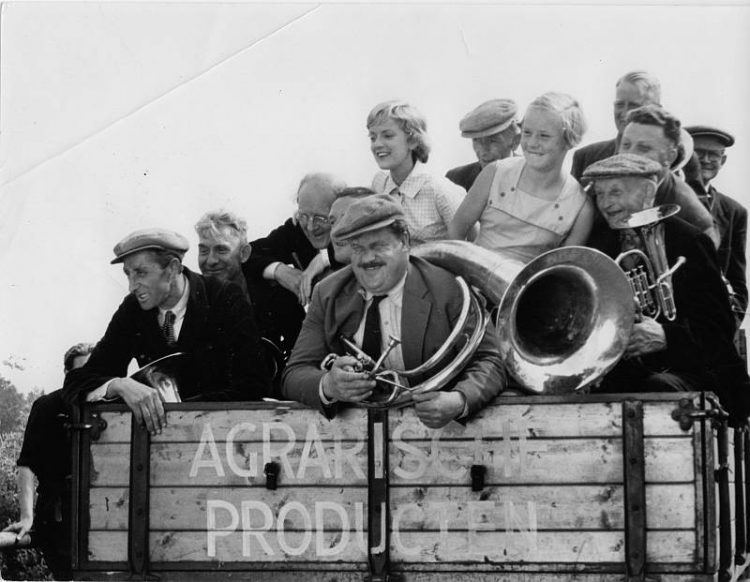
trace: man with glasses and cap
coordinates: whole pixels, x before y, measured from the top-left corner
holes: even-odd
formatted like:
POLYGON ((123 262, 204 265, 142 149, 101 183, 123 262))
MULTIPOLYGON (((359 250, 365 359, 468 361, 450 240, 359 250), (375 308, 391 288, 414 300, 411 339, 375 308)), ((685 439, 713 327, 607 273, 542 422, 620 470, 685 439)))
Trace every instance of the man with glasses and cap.
POLYGON ((472 140, 472 145, 478 161, 470 164, 451 169, 446 173, 446 177, 454 183, 462 187, 468 192, 476 178, 484 167, 491 162, 512 156, 520 143, 521 133, 517 118, 517 104, 511 99, 494 99, 481 104, 464 116, 459 123, 461 136, 472 140))
POLYGON ((303 306, 308 303, 313 285, 321 275, 330 269, 338 268, 330 238, 329 212, 332 204, 346 185, 342 180, 330 174, 320 173, 310 173, 301 180, 297 194, 297 211, 294 217, 289 219, 266 236, 249 242, 253 252, 243 266, 243 272, 249 284, 256 316, 264 328, 272 327, 275 331, 272 338, 284 354, 288 354, 293 346, 305 315, 303 306))
MULTIPOLYGON (((315 287, 310 307, 282 379, 282 391, 285 396, 318 409, 329 418, 333 417, 340 406, 359 402, 371 396, 377 385, 365 372, 357 371, 357 359, 347 355, 343 338, 349 338, 374 360, 384 353, 391 336, 401 341, 385 357, 385 368, 396 372, 415 368, 429 359, 442 345, 453 329, 464 304, 460 287, 451 273, 422 259, 410 256, 409 232, 401 205, 387 194, 368 196, 352 203, 342 218, 335 223, 332 233, 335 240, 348 242, 351 252, 351 264, 329 276, 315 287), (326 359, 331 366, 322 365, 326 359)), ((416 414, 427 427, 438 428, 453 420, 461 420, 470 417, 495 397, 506 386, 506 374, 500 359, 494 328, 491 323, 472 359, 448 389, 413 395, 416 414)), ((418 377, 413 379, 417 384, 426 378, 418 377)))
MULTIPOLYGON (((733 348, 732 339, 734 328, 728 297, 718 266, 715 249, 708 237, 676 216, 663 219, 663 239, 667 263, 671 268, 681 256, 686 260, 671 277, 677 317, 671 322, 662 314, 655 318, 640 314, 636 318, 623 359, 603 379, 597 390, 604 392, 711 390, 718 393, 722 401, 737 417, 745 418, 750 410, 750 385, 744 363, 733 348)), ((616 259, 621 252, 633 249, 645 250, 642 242, 627 222, 634 213, 653 207, 659 178, 664 167, 655 161, 639 155, 619 154, 591 164, 583 173, 583 180, 592 184, 597 206, 608 227, 594 231, 587 244, 616 259)), ((632 269, 627 257, 623 262, 623 268, 632 269)))
POLYGON ((180 234, 159 227, 132 232, 115 246, 113 264, 121 263, 128 281, 129 293, 112 318, 103 338, 99 341, 86 365, 67 374, 63 388, 64 398, 69 402, 121 398, 131 409, 137 421, 144 423, 151 433, 159 433, 166 423, 161 392, 127 375, 128 365, 134 358, 141 367, 174 352, 185 353, 179 369, 178 391, 180 400, 227 401, 259 400, 270 394, 270 377, 262 354, 252 308, 237 285, 193 273, 182 265, 182 259, 189 247, 187 240, 180 234))
POLYGON ((720 267, 731 288, 734 309, 737 321, 741 323, 748 305, 748 292, 746 276, 746 245, 748 214, 746 208, 735 199, 718 191, 712 183, 727 160, 725 149, 734 145, 734 137, 722 129, 701 125, 685 127, 694 140, 694 151, 700 167, 701 199, 714 217, 720 236, 720 243, 718 249, 720 267))

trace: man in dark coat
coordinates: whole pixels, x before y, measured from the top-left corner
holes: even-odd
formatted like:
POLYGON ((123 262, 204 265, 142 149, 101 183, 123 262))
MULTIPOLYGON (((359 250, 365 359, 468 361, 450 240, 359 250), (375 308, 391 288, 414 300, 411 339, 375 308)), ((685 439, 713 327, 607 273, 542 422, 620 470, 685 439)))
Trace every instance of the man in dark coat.
MULTIPOLYGON (((62 398, 62 390, 56 390, 38 398, 33 404, 27 421, 21 450, 17 462, 17 482, 20 519, 2 530, 16 534, 15 547, 22 547, 30 545, 40 549, 55 580, 72 580, 70 548, 71 523, 70 519, 71 469, 70 431, 65 428, 68 408, 62 398), (38 483, 35 504, 35 479, 38 483)), ((85 365, 94 346, 87 343, 79 343, 68 349, 64 357, 64 374, 85 365)))
POLYGON ((248 260, 243 263, 242 270, 248 283, 248 290, 253 301, 256 316, 264 335, 276 343, 284 354, 288 354, 295 342, 305 315, 304 307, 309 301, 313 285, 326 271, 340 266, 335 259, 328 220, 328 213, 333 202, 346 186, 343 181, 329 174, 316 173, 305 176, 300 184, 297 195, 298 210, 293 217, 264 237, 251 241, 252 251, 248 260))
POLYGON ((517 119, 517 106, 515 102, 509 99, 494 99, 481 104, 463 117, 459 124, 461 136, 472 140, 472 146, 479 161, 452 169, 446 173, 446 177, 454 183, 468 191, 483 168, 491 162, 512 156, 520 141, 521 132, 517 119))
POLYGON ((85 366, 68 374, 63 387, 65 397, 69 402, 120 397, 130 407, 138 421, 143 421, 151 433, 159 432, 166 422, 162 400, 171 396, 126 376, 128 364, 135 357, 140 367, 169 354, 182 351, 186 355, 179 371, 179 399, 184 400, 210 400, 239 401, 258 400, 270 393, 270 382, 251 307, 237 286, 192 273, 181 264, 182 257, 189 247, 187 240, 179 234, 161 228, 133 232, 115 246, 113 263, 121 263, 128 279, 130 293, 121 304, 85 366))
POLYGON ((617 131, 616 137, 612 139, 594 143, 580 148, 574 152, 571 173, 580 182, 585 169, 594 162, 607 158, 617 153, 620 140, 624 129, 627 124, 626 119, 628 113, 632 110, 648 104, 660 104, 661 98, 661 89, 659 80, 654 76, 644 71, 634 71, 626 74, 617 81, 616 86, 614 106, 614 120, 617 131))
MULTIPOLYGON (((750 391, 744 363, 733 348, 732 339, 734 328, 727 294, 717 263, 715 249, 707 237, 677 217, 663 220, 667 264, 673 266, 680 256, 687 261, 671 276, 677 315, 672 322, 661 314, 655 319, 642 314, 634 324, 625 356, 603 380, 599 390, 611 392, 691 390, 714 390, 725 405, 743 417, 747 415, 750 391)), ((620 154, 595 163, 585 170, 583 180, 593 182, 597 205, 606 222, 606 226, 593 229, 588 245, 616 258, 622 251, 640 247, 641 243, 627 223, 633 213, 653 207, 661 165, 644 157, 630 154, 620 154)))
POLYGON ((742 320, 748 305, 748 292, 746 276, 746 245, 748 214, 746 208, 733 198, 719 191, 712 185, 712 181, 717 175, 727 160, 725 149, 734 145, 734 137, 724 130, 707 126, 692 126, 685 128, 694 139, 694 150, 699 163, 703 192, 702 199, 714 218, 720 234, 720 243, 718 248, 719 264, 723 274, 731 286, 733 297, 733 307, 736 311, 738 322, 742 320))
MULTIPOLYGON (((342 336, 351 338, 366 353, 374 359, 385 349, 390 336, 399 338, 402 342, 386 355, 385 368, 396 372, 415 368, 434 355, 452 331, 463 304, 460 289, 452 273, 419 258, 410 257, 409 234, 400 205, 387 195, 373 195, 354 202, 334 226, 333 234, 337 241, 348 241, 351 249, 351 264, 325 279, 314 289, 312 302, 282 380, 282 391, 286 397, 303 402, 332 418, 341 404, 354 403, 370 398, 377 384, 364 372, 356 370, 357 359, 346 355, 342 336), (328 371, 321 363, 330 355, 336 354, 328 371)), ((474 414, 496 396, 506 385, 506 375, 500 359, 494 328, 490 325, 474 355, 450 389, 413 395, 416 414, 426 426, 437 428, 455 419, 464 419, 474 414)), ((425 378, 414 378, 417 383, 425 378)))

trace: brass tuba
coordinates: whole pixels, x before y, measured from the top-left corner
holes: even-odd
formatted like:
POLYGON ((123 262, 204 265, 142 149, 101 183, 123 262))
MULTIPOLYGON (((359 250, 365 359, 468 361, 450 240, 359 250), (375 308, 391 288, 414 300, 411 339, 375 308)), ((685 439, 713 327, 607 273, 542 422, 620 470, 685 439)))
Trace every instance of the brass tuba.
POLYGON ((483 292, 492 303, 498 305, 496 324, 502 357, 507 370, 524 388, 535 393, 554 394, 572 392, 594 382, 613 367, 621 357, 627 345, 634 318, 630 288, 624 273, 613 260, 600 251, 584 247, 563 247, 546 252, 525 265, 504 255, 464 241, 440 241, 417 246, 412 252, 459 275, 483 292))
POLYGON ((461 280, 477 288, 493 304, 498 306, 496 322, 502 357, 507 369, 523 387, 535 393, 556 394, 574 391, 594 382, 613 367, 624 353, 634 321, 632 294, 625 274, 614 261, 599 251, 583 247, 566 247, 548 251, 527 264, 465 241, 436 241, 417 246, 411 252, 456 274, 464 294, 464 309, 453 331, 434 357, 416 369, 397 374, 407 378, 437 370, 422 383, 409 387, 394 379, 397 373, 384 370, 372 375, 382 383, 392 386, 392 391, 360 404, 369 407, 403 406, 411 401, 411 393, 442 389, 461 372, 476 350, 484 334, 488 316, 474 290, 469 290, 461 280), (457 353, 452 361, 445 363, 446 354, 457 353))
POLYGON ((656 318, 661 314, 669 321, 673 321, 677 317, 671 278, 675 271, 685 263, 685 258, 680 256, 672 267, 668 266, 663 236, 663 220, 678 213, 681 206, 674 204, 666 204, 636 212, 622 223, 621 229, 633 229, 639 237, 646 251, 645 253, 639 249, 631 249, 623 252, 614 260, 622 267, 625 259, 634 258, 639 264, 633 268, 625 270, 636 304, 636 308, 640 315, 656 318))

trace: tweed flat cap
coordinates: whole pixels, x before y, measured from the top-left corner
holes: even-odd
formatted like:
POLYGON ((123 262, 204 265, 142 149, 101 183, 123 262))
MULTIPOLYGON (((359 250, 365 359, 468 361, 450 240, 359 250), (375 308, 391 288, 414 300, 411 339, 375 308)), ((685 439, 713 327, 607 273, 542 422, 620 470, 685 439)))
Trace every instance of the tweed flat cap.
POLYGON ((651 178, 655 179, 661 171, 661 166, 659 163, 642 156, 631 154, 618 154, 594 163, 587 167, 582 176, 583 180, 590 181, 628 176, 643 177, 651 178))
POLYGON ((506 129, 516 120, 517 106, 513 100, 507 99, 494 99, 481 104, 463 117, 459 124, 462 137, 477 138, 484 137, 498 133, 506 129))
POLYGON ((365 197, 356 201, 349 206, 344 215, 332 228, 331 235, 335 241, 342 241, 359 236, 364 233, 386 227, 399 219, 404 219, 404 214, 401 205, 391 196, 387 194, 379 194, 365 197))
POLYGON ((731 147, 735 142, 735 138, 729 133, 718 128, 700 125, 685 127, 686 131, 693 137, 710 137, 714 138, 718 141, 725 147, 731 147))
POLYGON ((159 250, 171 252, 182 258, 189 248, 189 242, 185 237, 176 232, 158 228, 150 228, 132 232, 115 245, 113 251, 115 255, 115 259, 111 261, 111 264, 121 263, 128 255, 145 250, 159 250))

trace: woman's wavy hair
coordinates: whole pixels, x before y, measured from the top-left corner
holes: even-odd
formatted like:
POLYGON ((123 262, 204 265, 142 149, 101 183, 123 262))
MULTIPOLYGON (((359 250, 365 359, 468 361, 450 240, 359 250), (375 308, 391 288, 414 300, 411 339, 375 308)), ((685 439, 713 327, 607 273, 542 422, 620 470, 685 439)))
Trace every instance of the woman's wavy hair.
POLYGON ((410 142, 415 145, 412 155, 414 161, 427 162, 431 148, 427 134, 427 127, 425 117, 417 108, 404 101, 387 101, 377 105, 368 113, 366 126, 368 130, 387 119, 393 119, 407 135, 410 142))

